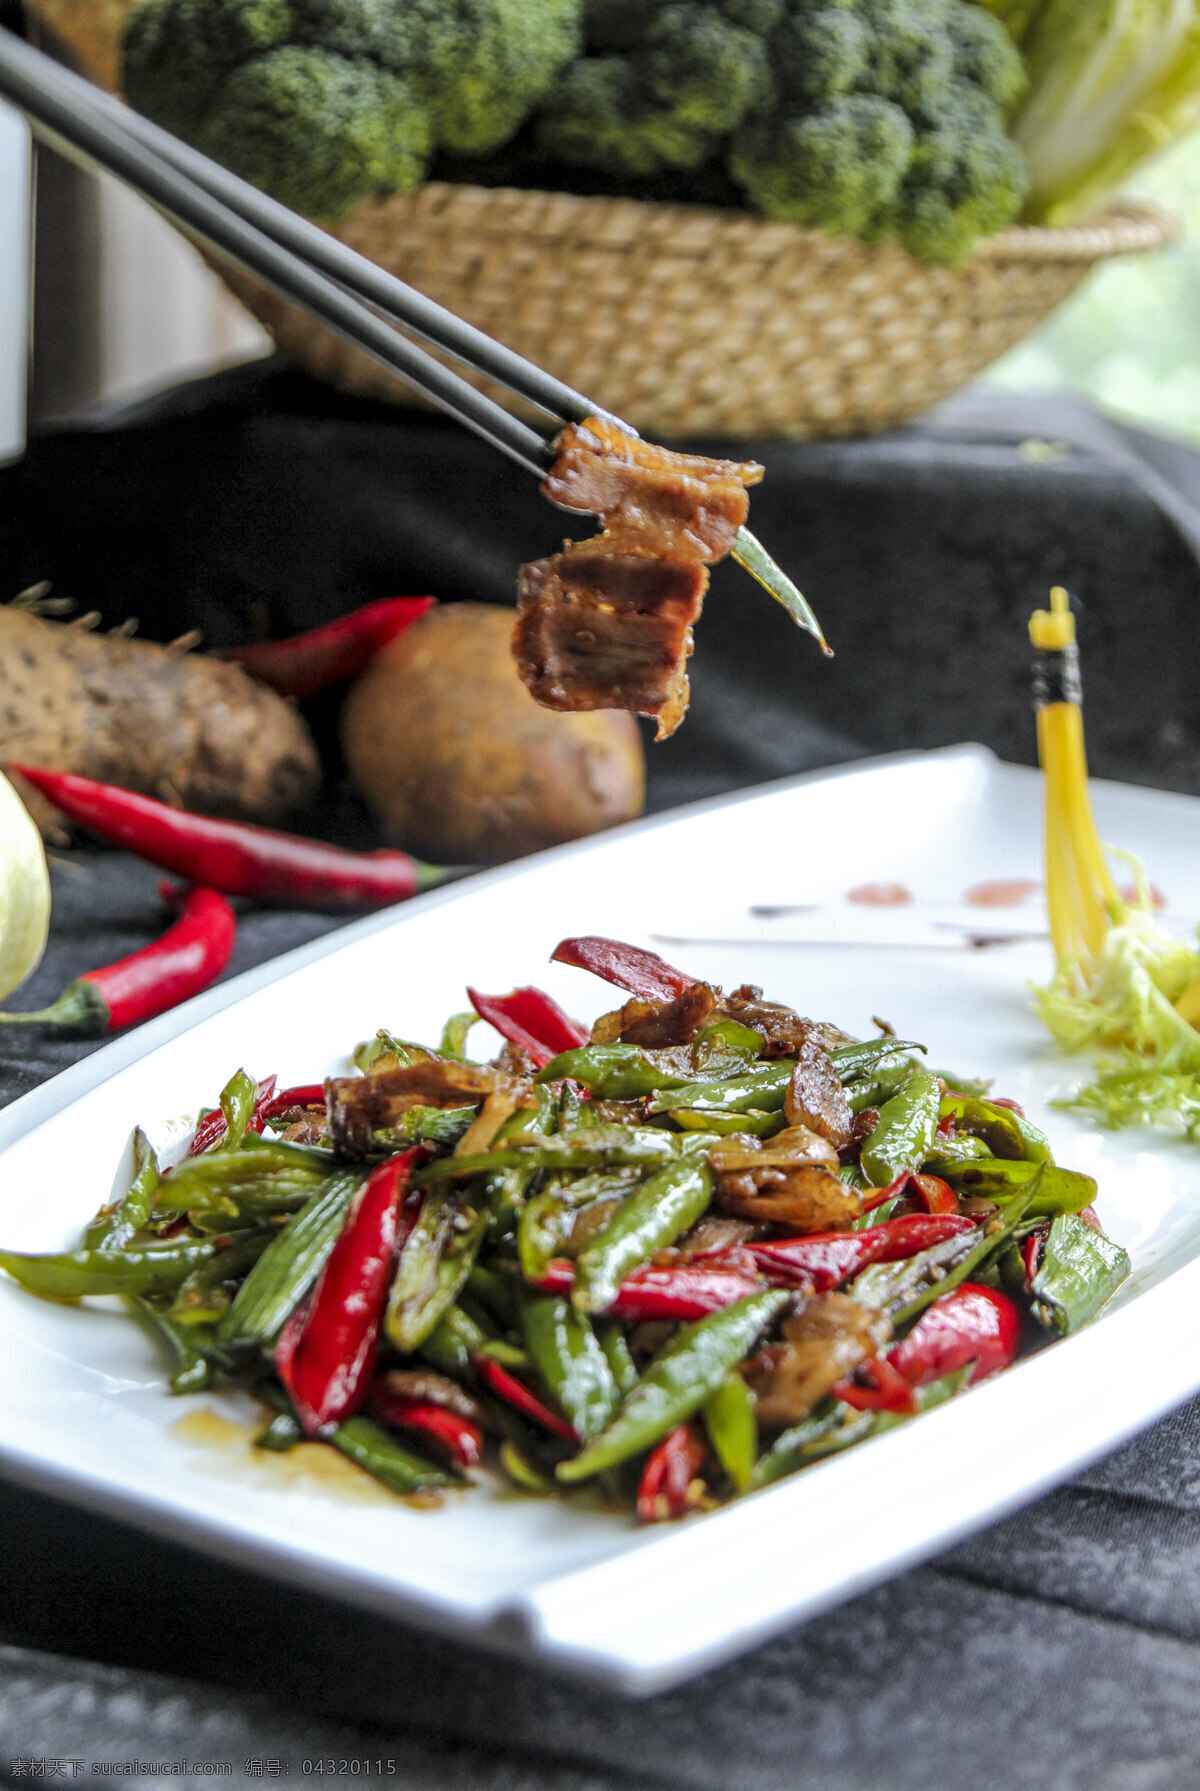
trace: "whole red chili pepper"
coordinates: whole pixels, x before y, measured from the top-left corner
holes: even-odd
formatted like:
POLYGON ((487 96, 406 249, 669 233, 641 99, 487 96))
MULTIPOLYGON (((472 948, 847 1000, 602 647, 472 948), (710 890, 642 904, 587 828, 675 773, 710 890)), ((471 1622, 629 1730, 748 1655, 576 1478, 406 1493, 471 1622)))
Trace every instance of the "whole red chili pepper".
MULTIPOLYGON (((606 1310, 606 1315, 630 1323, 657 1320, 695 1321, 762 1289, 762 1280, 740 1268, 729 1268, 711 1262, 662 1267, 647 1264, 632 1271, 621 1283, 614 1301, 606 1310)), ((556 1257, 547 1266, 546 1272, 535 1284, 542 1292, 569 1294, 574 1282, 574 1264, 556 1257)))
POLYGON ((858 1410, 878 1410, 912 1414, 917 1408, 914 1385, 901 1374, 885 1356, 877 1356, 861 1366, 856 1378, 837 1383, 831 1390, 833 1396, 858 1410))
MULTIPOLYGON (((276 1075, 272 1075, 258 1084, 258 1095, 253 1113, 246 1130, 261 1133, 265 1124, 293 1107, 318 1106, 324 1108, 324 1089, 322 1084, 296 1086, 275 1094, 276 1075)), ((187 1152, 188 1157, 203 1153, 223 1137, 226 1130, 225 1114, 218 1108, 205 1116, 197 1128, 187 1152)))
POLYGON ((401 1205, 411 1170, 425 1153, 419 1146, 376 1166, 359 1190, 310 1301, 289 1319, 275 1348, 275 1365, 305 1433, 311 1435, 351 1414, 364 1399, 372 1373, 401 1219, 401 1205))
POLYGON ((552 960, 588 970, 610 983, 644 999, 656 1001, 671 1001, 697 980, 673 967, 656 954, 625 943, 597 936, 583 936, 561 940, 552 954, 552 960))
POLYGON ((829 1290, 874 1262, 900 1261, 962 1232, 974 1229, 972 1220, 955 1214, 908 1214, 858 1232, 841 1231, 766 1242, 750 1242, 745 1246, 769 1279, 784 1285, 807 1287, 818 1293, 829 1290))
POLYGON ((639 1518, 646 1523, 684 1516, 688 1509, 688 1490, 705 1457, 705 1445, 692 1425, 686 1423, 675 1427, 651 1452, 643 1468, 637 1495, 636 1507, 639 1518))
POLYGON ((566 1441, 579 1442, 579 1437, 573 1426, 549 1408, 521 1382, 492 1357, 479 1353, 472 1358, 473 1366, 480 1379, 501 1399, 542 1428, 566 1441))
POLYGON ((332 684, 356 676, 384 646, 435 605, 434 597, 397 597, 378 600, 326 624, 285 639, 218 650, 214 657, 240 663, 254 678, 286 696, 302 699, 332 684))
POLYGON ((533 986, 518 988, 503 996, 485 995, 468 986, 467 993, 477 1013, 510 1042, 521 1047, 540 1069, 560 1053, 587 1044, 589 1031, 570 1018, 549 995, 533 986))
POLYGON ((974 1361, 976 1366, 970 1377, 971 1385, 1008 1366, 1015 1354, 1020 1332, 1020 1315, 1012 1300, 1000 1291, 965 1281, 928 1307, 904 1339, 887 1352, 888 1362, 914 1386, 922 1386, 974 1361))
POLYGON ((350 912, 390 905, 431 887, 455 873, 422 863, 395 849, 359 854, 324 843, 253 826, 182 812, 154 799, 82 777, 14 764, 10 766, 74 820, 107 840, 178 875, 228 895, 247 897, 269 906, 305 908, 329 912, 350 912))
POLYGON ((484 1437, 478 1426, 445 1407, 390 1391, 387 1387, 377 1383, 371 1390, 364 1407, 370 1415, 388 1426, 415 1431, 432 1443, 456 1465, 465 1469, 479 1465, 484 1437))
POLYGON ((185 897, 178 917, 158 940, 109 966, 85 973, 72 982, 47 1009, 25 1014, 0 1014, 2 1023, 37 1023, 68 1028, 95 1036, 147 1020, 205 990, 228 965, 236 937, 236 917, 227 900, 209 888, 194 888, 185 897))

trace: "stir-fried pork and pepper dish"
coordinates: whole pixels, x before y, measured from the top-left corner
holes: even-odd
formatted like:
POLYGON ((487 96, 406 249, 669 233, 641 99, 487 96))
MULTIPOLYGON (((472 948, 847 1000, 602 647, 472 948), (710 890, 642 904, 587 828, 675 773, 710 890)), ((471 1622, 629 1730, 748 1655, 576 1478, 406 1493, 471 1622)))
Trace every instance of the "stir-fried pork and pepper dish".
POLYGON ((567 543, 563 552, 521 568, 514 652, 523 681, 541 705, 560 710, 621 708, 657 717, 659 739, 674 733, 687 711, 689 688, 685 667, 709 578, 708 567, 728 555, 748 514, 747 488, 763 478, 763 467, 673 452, 639 439, 597 418, 569 427, 556 439, 557 458, 541 490, 563 509, 600 516, 603 531, 594 539, 567 543))
POLYGON ((586 1482, 651 1522, 720 1503, 905 1421, 1008 1366, 1018 1352, 1080 1327, 1129 1273, 1128 1257, 1098 1228, 1092 1179, 1057 1165, 1046 1140, 1014 1104, 920 1062, 921 1045, 886 1035, 861 1042, 742 986, 728 994, 631 945, 582 937, 562 942, 554 956, 614 983, 629 998, 586 1030, 535 987, 493 997, 471 990, 472 1010, 449 1020, 436 1050, 381 1033, 354 1053, 355 1074, 280 1091, 239 1071, 198 1125, 184 1160, 163 1169, 139 1132, 134 1177, 122 1199, 97 1214, 76 1251, 42 1256, 0 1252, 0 1265, 28 1290, 57 1299, 116 1294, 172 1351, 178 1393, 223 1382, 251 1389, 270 1410, 257 1444, 276 1451, 319 1438, 404 1495, 457 1486, 483 1461, 528 1492, 568 1492, 586 1482), (467 1058, 468 1032, 483 1017, 507 1042, 491 1063, 467 1058))

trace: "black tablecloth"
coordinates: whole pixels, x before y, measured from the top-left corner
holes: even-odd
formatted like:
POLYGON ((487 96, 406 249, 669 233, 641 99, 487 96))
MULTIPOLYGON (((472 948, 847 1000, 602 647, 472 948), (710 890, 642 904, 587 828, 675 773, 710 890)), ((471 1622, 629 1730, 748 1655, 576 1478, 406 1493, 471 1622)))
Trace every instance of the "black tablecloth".
MULTIPOLYGON (((1066 1487, 921 1568, 679 1690, 641 1703, 426 1637, 0 1482, 0 1776, 23 1781, 51 1761, 84 1763, 231 1760, 236 1781, 303 1773, 307 1760, 394 1761, 397 1783, 452 1791, 695 1787, 704 1791, 951 1791, 998 1783, 1031 1791, 1170 1791, 1200 1783, 1200 1402, 1066 1487)), ((1061 403, 963 399, 918 429, 866 444, 753 447, 770 469, 754 510, 757 529, 815 599, 840 655, 831 667, 730 569, 720 571, 697 643, 694 710, 676 740, 650 754, 654 807, 871 751, 980 738, 1010 759, 1032 758, 1024 621, 1051 581, 1062 580, 1084 598, 1090 753, 1098 772, 1191 791, 1200 787, 1196 606, 1200 575, 1200 459, 1061 403)), ((342 401, 269 364, 185 389, 132 413, 99 416, 34 442, 24 463, 0 474, 0 571, 10 591, 44 578, 115 621, 132 612, 160 639, 197 622, 216 645, 259 625, 279 632, 400 588, 509 601, 515 561, 553 546, 560 525, 522 476, 442 423, 342 401)), ((76 850, 55 864, 55 933, 27 995, 46 999, 79 971, 139 945, 161 925, 154 873, 117 853, 76 850)), ((56 1038, 0 1039, 0 1098, 12 1099, 91 1047, 56 1038)), ((317 935, 330 924, 316 915, 246 914, 232 973, 317 935)), ((367 823, 335 784, 312 824, 365 841, 367 823)), ((333 709, 313 717, 331 744, 333 709)))

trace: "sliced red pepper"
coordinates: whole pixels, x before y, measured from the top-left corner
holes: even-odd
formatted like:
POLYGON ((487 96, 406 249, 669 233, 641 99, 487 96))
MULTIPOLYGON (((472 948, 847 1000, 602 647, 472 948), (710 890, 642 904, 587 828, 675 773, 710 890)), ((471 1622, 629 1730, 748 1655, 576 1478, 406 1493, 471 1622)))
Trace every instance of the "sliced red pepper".
POLYGON ((372 1373, 401 1219, 401 1205, 412 1168, 427 1154, 420 1148, 401 1153, 375 1168, 359 1190, 310 1301, 290 1318, 276 1346, 275 1365, 305 1433, 311 1435, 351 1414, 364 1399, 372 1373))
POLYGON ((1018 1102, 1011 1098, 996 1096, 987 1096, 990 1105, 1009 1109, 1020 1117, 1025 1117, 1024 1109, 1018 1102))
POLYGON ((297 1086, 286 1089, 264 1101, 261 1097, 256 1105, 252 1128, 260 1132, 264 1124, 295 1107, 325 1106, 325 1092, 323 1084, 297 1086))
POLYGON ((1022 1258, 1027 1286, 1031 1286, 1040 1266, 1042 1253, 1049 1228, 1048 1223, 1031 1232, 1022 1245, 1022 1258))
POLYGON ((365 1403, 369 1414, 388 1426, 414 1431, 435 1445, 439 1452, 464 1470, 478 1465, 482 1454, 483 1435, 478 1426, 445 1407, 389 1391, 386 1386, 376 1382, 365 1403))
POLYGON ((961 1215, 940 1214, 907 1214, 861 1231, 839 1231, 760 1243, 750 1242, 746 1247, 769 1279, 784 1285, 803 1286, 819 1293, 835 1287, 874 1262, 900 1261, 960 1233, 974 1230, 973 1221, 961 1215))
POLYGON ((540 1069, 562 1052, 580 1047, 588 1042, 589 1031, 569 1017, 550 996, 533 986, 525 986, 500 996, 485 995, 468 986, 467 993, 477 1013, 488 1022, 509 1042, 523 1048, 540 1069))
POLYGON ((976 1365, 970 1377, 970 1385, 1009 1366, 1015 1354, 1020 1334, 1020 1315, 1013 1301, 1000 1291, 965 1281, 935 1301, 923 1313, 906 1337, 888 1352, 889 1363, 913 1386, 926 1385, 974 1361, 976 1365))
POLYGON ((474 1368, 482 1381, 501 1399, 542 1428, 566 1441, 579 1442, 579 1437, 573 1426, 551 1410, 521 1382, 493 1358, 481 1353, 472 1358, 474 1368))
POLYGON ((637 1512, 640 1519, 647 1523, 685 1516, 688 1509, 688 1490, 705 1457, 705 1445, 692 1425, 685 1423, 676 1427, 650 1452, 643 1469, 637 1495, 637 1512))
POLYGON ((1090 1228, 1099 1231, 1103 1230, 1102 1224, 1093 1206, 1090 1205, 1080 1211, 1077 1215, 1081 1222, 1090 1228))
MULTIPOLYGON (((605 1315, 630 1323, 657 1320, 695 1321, 762 1289, 761 1278, 742 1267, 724 1267, 712 1262, 663 1267, 648 1264, 635 1269, 623 1281, 605 1315)), ((569 1295, 574 1281, 574 1265, 562 1259, 553 1259, 535 1285, 543 1292, 569 1295)))
POLYGON ((833 1397, 861 1411, 887 1411, 910 1414, 917 1410, 914 1386, 885 1357, 877 1356, 858 1369, 858 1377, 838 1383, 831 1389, 833 1397))
POLYGON ((673 967, 656 954, 629 944, 597 936, 583 936, 561 940, 552 954, 552 960, 588 970, 610 983, 644 999, 663 1002, 672 1000, 698 980, 673 967))
POLYGON ((879 1191, 863 1203, 863 1211, 870 1210, 884 1201, 899 1197, 919 1199, 930 1214, 957 1214, 960 1210, 957 1196, 952 1188, 941 1178, 934 1175, 903 1171, 884 1189, 879 1191))
POLYGON ((429 596, 380 599, 323 625, 289 638, 219 650, 215 657, 240 663, 253 677, 286 696, 302 699, 332 684, 357 675, 381 648, 434 606, 435 599, 429 596))

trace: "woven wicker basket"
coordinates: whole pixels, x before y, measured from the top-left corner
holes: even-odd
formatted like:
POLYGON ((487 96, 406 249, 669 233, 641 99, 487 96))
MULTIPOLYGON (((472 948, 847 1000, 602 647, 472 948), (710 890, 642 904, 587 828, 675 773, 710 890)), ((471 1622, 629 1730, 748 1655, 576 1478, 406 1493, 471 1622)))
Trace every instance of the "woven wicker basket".
MULTIPOLYGON (((1092 224, 1067 229, 1015 228, 983 243, 975 259, 958 270, 916 262, 893 244, 876 249, 739 213, 627 200, 431 183, 416 193, 364 201, 334 230, 338 237, 646 432, 667 436, 819 437, 870 433, 901 423, 947 396, 1036 327, 1100 259, 1161 246, 1175 233, 1176 220, 1152 209, 1119 205, 1092 224)), ((346 391, 414 403, 412 389, 254 279, 214 258, 224 278, 293 359, 346 391)), ((105 87, 115 85, 120 28, 133 0, 35 0, 39 14, 105 87)))
MULTIPOLYGON (((1122 205, 1088 226, 1063 229, 1015 228, 984 242, 976 258, 958 270, 916 262, 894 244, 875 248, 738 213, 625 200, 431 183, 417 193, 363 202, 333 234, 645 432, 665 436, 823 437, 868 434, 900 423, 948 396, 1037 326, 1101 258, 1161 246, 1178 228, 1167 213, 1122 205)), ((287 353, 319 376, 351 392, 412 403, 416 397, 402 381, 243 272, 222 265, 223 275, 287 353)))

